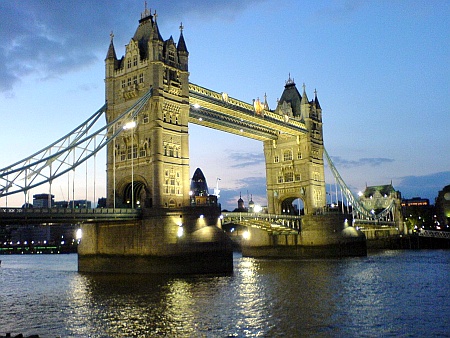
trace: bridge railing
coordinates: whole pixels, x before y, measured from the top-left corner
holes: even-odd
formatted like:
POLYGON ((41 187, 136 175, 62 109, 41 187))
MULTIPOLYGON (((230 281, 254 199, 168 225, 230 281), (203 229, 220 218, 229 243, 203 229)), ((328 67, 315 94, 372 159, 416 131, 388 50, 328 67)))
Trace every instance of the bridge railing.
POLYGON ((13 208, 9 207, 7 208, 0 208, 0 214, 6 214, 10 213, 15 214, 93 214, 136 214, 136 215, 140 214, 140 209, 122 208, 99 208, 95 209, 83 208, 13 208))
POLYGON ((423 229, 418 232, 419 236, 426 237, 441 238, 450 239, 450 232, 446 231, 439 231, 427 230, 423 229))

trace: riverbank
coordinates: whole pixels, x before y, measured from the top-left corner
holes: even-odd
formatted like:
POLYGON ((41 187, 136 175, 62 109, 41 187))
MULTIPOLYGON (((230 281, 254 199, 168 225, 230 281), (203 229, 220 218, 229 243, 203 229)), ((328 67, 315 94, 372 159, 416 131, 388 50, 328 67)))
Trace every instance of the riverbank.
POLYGON ((398 236, 382 237, 374 239, 367 239, 367 250, 381 250, 385 249, 396 250, 406 250, 410 249, 414 250, 423 249, 450 249, 450 239, 444 238, 440 238, 426 237, 415 235, 406 235, 398 236))

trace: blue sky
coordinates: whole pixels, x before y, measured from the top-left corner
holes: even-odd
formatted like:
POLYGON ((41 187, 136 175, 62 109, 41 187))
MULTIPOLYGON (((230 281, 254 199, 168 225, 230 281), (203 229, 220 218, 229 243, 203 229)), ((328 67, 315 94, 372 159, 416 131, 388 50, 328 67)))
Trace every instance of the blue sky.
MULTIPOLYGON (((175 1, 148 1, 148 7, 158 12, 158 23, 163 39, 178 39, 180 21, 184 27, 184 35, 190 55, 189 64, 191 82, 248 102, 267 93, 270 108, 274 109, 290 73, 300 90, 304 82, 310 99, 316 88, 323 112, 325 146, 346 183, 356 192, 370 185, 392 184, 407 198, 418 196, 434 200, 439 190, 450 183, 450 1, 283 1, 231 0, 175 1)), ((0 167, 4 167, 46 146, 81 123, 104 103, 104 60, 112 30, 118 58, 123 55, 125 46, 133 35, 144 7, 144 1, 19 1, 0 1, 0 111, 3 129, 0 135, 0 167)), ((198 166, 203 170, 211 190, 220 176, 221 204, 228 209, 236 207, 240 191, 246 201, 248 192, 256 203, 265 204, 265 173, 262 143, 196 126, 190 126, 190 153, 192 174, 198 166)), ((99 170, 96 197, 105 195, 103 170, 99 170)), ((59 195, 54 189, 57 199, 63 199, 62 187, 59 195)), ((335 182, 329 173, 326 182, 335 182)), ((46 187, 34 192, 46 192, 46 187)))

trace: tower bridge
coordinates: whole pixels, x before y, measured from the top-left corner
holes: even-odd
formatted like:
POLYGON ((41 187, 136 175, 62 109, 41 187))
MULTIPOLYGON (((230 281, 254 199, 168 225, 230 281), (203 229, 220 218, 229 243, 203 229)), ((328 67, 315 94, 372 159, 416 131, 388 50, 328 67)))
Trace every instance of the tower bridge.
MULTIPOLYGON (((304 84, 301 94, 289 76, 275 110, 270 110, 266 101, 255 100, 250 104, 189 82, 188 62, 189 56, 181 26, 178 44, 171 38, 164 40, 160 34, 156 18, 145 9, 134 35, 126 46, 125 56, 117 58, 112 34, 105 61, 105 82, 106 104, 86 121, 64 137, 25 159, 0 170, 0 197, 27 192, 38 186, 47 184, 51 195, 52 183, 56 178, 75 170, 80 164, 92 159, 101 149, 106 149, 107 186, 105 211, 90 219, 91 223, 83 226, 83 239, 79 247, 79 271, 137 272, 181 272, 188 273, 232 271, 231 247, 220 227, 220 210, 218 205, 191 205, 189 158, 189 122, 254 139, 263 142, 266 168, 268 216, 243 216, 253 234, 248 244, 248 255, 299 255, 310 247, 317 256, 322 251, 329 255, 365 255, 365 237, 351 227, 352 215, 325 213, 327 207, 325 185, 324 156, 331 162, 324 148, 322 124, 322 111, 316 92, 313 99, 309 101, 304 84), (303 200, 305 215, 301 218, 288 215, 296 198, 303 200), (123 209, 137 209, 142 211, 129 214, 120 222, 111 223, 123 209), (106 124, 98 129, 93 128, 101 116, 105 116, 106 124), (281 250, 276 236, 286 236, 281 250)), ((359 207, 335 169, 334 173, 355 211, 361 210, 365 217, 374 217, 359 207)), ((80 222, 89 215, 79 215, 80 222)), ((22 215, 32 215, 28 210, 22 215)))

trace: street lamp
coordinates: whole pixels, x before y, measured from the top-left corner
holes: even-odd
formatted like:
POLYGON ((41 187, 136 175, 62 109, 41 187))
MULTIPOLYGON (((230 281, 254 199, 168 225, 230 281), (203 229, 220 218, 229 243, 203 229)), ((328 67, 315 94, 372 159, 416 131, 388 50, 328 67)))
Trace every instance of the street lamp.
POLYGON ((125 130, 130 130, 132 131, 131 138, 131 190, 132 188, 131 197, 131 208, 134 209, 134 160, 133 162, 134 156, 134 128, 136 127, 136 123, 134 120, 125 124, 123 128, 125 130))

